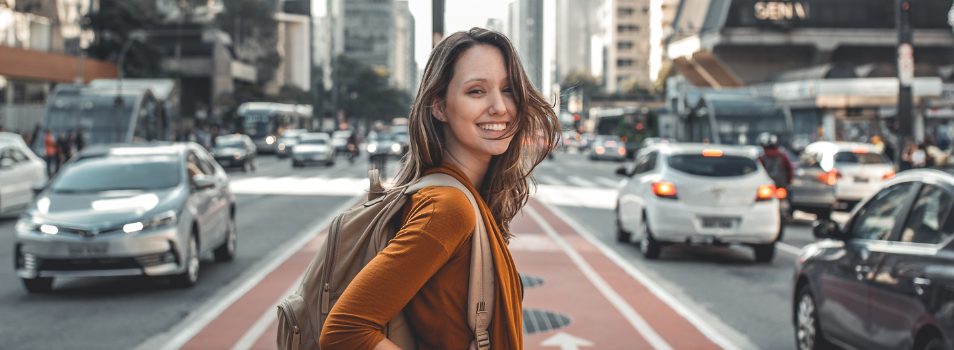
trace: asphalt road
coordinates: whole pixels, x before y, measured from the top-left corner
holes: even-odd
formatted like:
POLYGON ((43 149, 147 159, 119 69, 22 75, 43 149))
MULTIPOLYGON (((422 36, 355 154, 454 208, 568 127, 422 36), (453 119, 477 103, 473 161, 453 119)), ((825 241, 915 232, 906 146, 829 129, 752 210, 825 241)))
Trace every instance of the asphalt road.
MULTIPOLYGON (((289 161, 263 155, 258 162, 258 171, 251 173, 231 172, 233 188, 237 193, 239 248, 237 259, 233 263, 217 264, 208 258, 202 262, 199 284, 191 289, 172 289, 164 280, 140 278, 108 278, 57 280, 53 294, 28 295, 13 272, 13 245, 15 218, 0 218, 0 288, 0 347, 22 349, 129 349, 168 331, 201 306, 228 292, 277 252, 280 247, 335 213, 360 191, 338 191, 347 184, 352 187, 366 176, 367 165, 363 159, 351 164, 341 157, 334 167, 291 168, 289 161), (325 188, 314 184, 329 179, 337 179, 333 188, 325 188)), ((537 168, 539 191, 547 196, 565 215, 660 285, 662 289, 741 348, 784 349, 794 348, 790 306, 792 271, 796 249, 812 241, 808 224, 791 225, 786 229, 785 244, 771 264, 755 264, 750 249, 739 247, 677 247, 666 250, 659 261, 647 261, 640 256, 637 246, 617 243, 613 235, 613 211, 604 204, 615 200, 613 184, 620 180, 613 173, 620 163, 587 161, 582 155, 562 153, 537 168), (559 195, 579 196, 564 200, 559 195)), ((392 162, 388 173, 394 174, 396 165, 392 162)))

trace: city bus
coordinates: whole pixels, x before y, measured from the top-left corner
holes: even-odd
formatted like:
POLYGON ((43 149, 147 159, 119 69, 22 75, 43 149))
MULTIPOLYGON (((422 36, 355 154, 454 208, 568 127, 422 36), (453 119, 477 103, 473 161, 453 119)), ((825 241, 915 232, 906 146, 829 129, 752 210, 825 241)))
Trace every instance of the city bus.
POLYGON ((769 133, 777 135, 781 143, 786 146, 791 142, 793 125, 791 116, 787 109, 780 107, 772 98, 755 96, 744 94, 710 93, 702 93, 694 107, 689 110, 688 114, 683 120, 686 131, 685 136, 692 142, 697 142, 732 145, 758 145, 758 135, 765 133, 769 133))
MULTIPOLYGON (((129 78, 121 88, 116 80, 103 80, 88 84, 61 84, 56 86, 47 101, 43 123, 43 128, 48 130, 57 138, 81 132, 85 145, 96 144, 168 140, 172 140, 172 117, 167 109, 168 104, 157 96, 173 95, 164 93, 172 87, 160 88, 156 86, 175 82, 163 82, 156 80, 149 82, 137 82, 129 78)), ((39 154, 45 154, 42 131, 34 140, 32 147, 39 154)))
POLYGON ((262 102, 247 102, 239 106, 235 117, 236 130, 251 137, 255 143, 259 153, 275 153, 277 146, 277 139, 285 129, 311 129, 312 119, 312 107, 308 105, 302 105, 262 102))

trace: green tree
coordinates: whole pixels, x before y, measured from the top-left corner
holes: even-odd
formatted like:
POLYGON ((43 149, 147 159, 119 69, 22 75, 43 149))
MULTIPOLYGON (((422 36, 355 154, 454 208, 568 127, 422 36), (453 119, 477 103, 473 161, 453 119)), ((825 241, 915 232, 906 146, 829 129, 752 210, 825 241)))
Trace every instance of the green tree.
POLYGON ((369 124, 375 121, 389 122, 393 117, 405 117, 409 114, 411 99, 410 94, 403 90, 392 87, 389 83, 386 73, 372 69, 354 60, 342 56, 337 59, 336 87, 338 91, 338 105, 352 121, 362 121, 369 124))
MULTIPOLYGON (((123 46, 130 40, 130 33, 141 30, 147 31, 154 28, 160 24, 161 17, 154 0, 101 0, 99 11, 90 15, 90 28, 95 32, 95 39, 86 51, 89 57, 118 63, 123 46)), ((129 50, 126 54, 122 69, 126 77, 150 77, 161 76, 161 68, 162 54, 156 47, 145 42, 133 40, 130 44, 129 50)))
POLYGON ((224 0, 224 10, 217 16, 216 21, 218 28, 231 35, 236 53, 239 59, 250 63, 256 68, 258 85, 264 85, 274 78, 276 69, 280 64, 282 59, 277 50, 277 23, 274 18, 275 9, 272 1, 250 0, 224 0))

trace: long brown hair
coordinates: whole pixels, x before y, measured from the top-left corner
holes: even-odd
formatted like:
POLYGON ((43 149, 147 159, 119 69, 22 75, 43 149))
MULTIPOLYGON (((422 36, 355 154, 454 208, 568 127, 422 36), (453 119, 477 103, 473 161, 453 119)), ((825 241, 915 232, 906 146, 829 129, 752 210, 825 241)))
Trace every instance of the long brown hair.
POLYGON ((402 167, 395 180, 395 186, 403 186, 411 183, 423 175, 424 170, 442 165, 445 143, 442 123, 436 122, 432 114, 432 108, 437 100, 445 98, 449 84, 454 74, 454 66, 461 54, 468 49, 477 45, 490 45, 499 49, 503 56, 517 108, 515 118, 504 138, 514 135, 506 152, 492 158, 479 190, 482 197, 508 240, 511 236, 509 225, 512 219, 527 202, 530 191, 531 173, 536 166, 545 159, 560 137, 560 125, 552 106, 531 84, 514 48, 505 36, 497 32, 476 27, 464 32, 457 32, 443 39, 433 50, 427 63, 418 92, 409 117, 410 148, 402 163, 402 167))

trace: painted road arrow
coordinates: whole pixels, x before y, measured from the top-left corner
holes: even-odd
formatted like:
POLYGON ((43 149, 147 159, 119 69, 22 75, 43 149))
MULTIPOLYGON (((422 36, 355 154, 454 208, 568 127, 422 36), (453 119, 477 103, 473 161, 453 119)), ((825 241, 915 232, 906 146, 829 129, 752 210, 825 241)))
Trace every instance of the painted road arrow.
POLYGON ((553 347, 558 346, 562 350, 575 350, 581 347, 589 347, 593 346, 592 342, 569 334, 564 332, 561 332, 543 341, 541 345, 545 347, 553 347))

